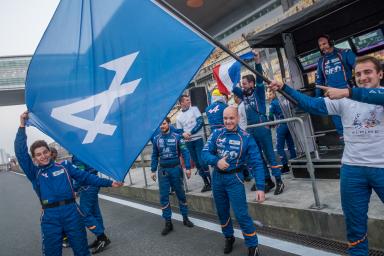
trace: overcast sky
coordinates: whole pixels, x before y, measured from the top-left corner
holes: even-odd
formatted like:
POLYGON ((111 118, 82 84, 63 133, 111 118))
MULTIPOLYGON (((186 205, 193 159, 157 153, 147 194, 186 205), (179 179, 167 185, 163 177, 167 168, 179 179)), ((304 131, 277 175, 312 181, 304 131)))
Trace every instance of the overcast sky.
MULTIPOLYGON (((60 0, 0 0, 0 56, 23 55, 32 55, 36 48, 60 0)), ((0 148, 3 148, 7 153, 14 154, 13 143, 19 122, 19 115, 27 109, 25 105, 0 107, 0 148)), ((34 128, 28 128, 28 141, 30 143, 37 139, 45 139, 51 142, 52 140, 34 128)))

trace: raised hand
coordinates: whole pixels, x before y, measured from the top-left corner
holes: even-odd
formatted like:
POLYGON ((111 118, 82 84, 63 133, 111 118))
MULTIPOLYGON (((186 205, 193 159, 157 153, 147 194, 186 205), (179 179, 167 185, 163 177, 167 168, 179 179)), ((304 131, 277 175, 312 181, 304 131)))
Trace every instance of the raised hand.
POLYGON ((26 122, 29 117, 28 114, 29 113, 28 110, 24 112, 20 115, 20 127, 25 127, 26 122))
POLYGON ((276 91, 282 89, 284 85, 284 84, 278 81, 274 80, 273 80, 266 86, 271 90, 276 91))

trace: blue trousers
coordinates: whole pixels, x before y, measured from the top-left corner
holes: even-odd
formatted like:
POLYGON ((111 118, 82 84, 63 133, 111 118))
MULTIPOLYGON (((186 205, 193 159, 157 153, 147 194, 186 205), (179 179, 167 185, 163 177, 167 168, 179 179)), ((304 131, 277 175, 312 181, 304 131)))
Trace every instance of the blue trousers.
POLYGON ((88 249, 87 236, 80 209, 77 204, 73 203, 73 204, 66 205, 53 208, 49 208, 44 210, 41 217, 41 225, 43 248, 43 255, 48 256, 62 256, 62 248, 63 234, 64 232, 67 236, 71 247, 75 256, 87 256, 91 254, 88 249))
POLYGON ((100 187, 91 186, 83 187, 83 189, 80 193, 80 208, 82 212, 85 216, 84 221, 85 226, 94 234, 98 236, 103 234, 105 229, 103 224, 103 220, 99 206, 98 195, 100 187))
POLYGON ((333 124, 334 124, 337 132, 339 136, 343 136, 343 127, 341 119, 341 117, 336 115, 336 116, 334 115, 332 116, 331 116, 333 124))
POLYGON ((231 206, 243 233, 245 243, 247 247, 253 247, 258 245, 258 241, 256 233, 256 229, 251 218, 248 213, 248 208, 244 186, 244 178, 242 172, 231 174, 222 174, 216 171, 213 171, 212 186, 213 195, 220 223, 222 228, 222 232, 225 237, 229 237, 233 236, 234 232, 232 221, 230 215, 230 208, 231 206))
POLYGON ((374 189, 381 200, 384 204, 384 168, 378 168, 355 166, 347 165, 343 164, 341 170, 341 174, 340 183, 342 208, 344 213, 347 231, 347 238, 350 244, 350 248, 348 250, 349 255, 357 256, 364 255, 364 256, 368 255, 367 222, 367 216, 372 189, 374 189))
POLYGON ((286 143, 290 154, 290 159, 292 158, 296 158, 296 155, 295 146, 291 135, 287 124, 279 124, 276 129, 277 139, 276 147, 279 155, 281 159, 281 163, 284 165, 288 164, 288 160, 284 149, 286 143))
POLYGON ((195 164, 200 176, 205 180, 206 178, 210 179, 210 174, 208 166, 204 164, 201 158, 201 153, 204 146, 204 142, 202 138, 201 139, 185 142, 191 157, 195 164))
POLYGON ((158 172, 159 187, 160 197, 160 202, 162 209, 162 215, 165 220, 171 220, 172 213, 169 200, 169 196, 170 186, 174 189, 179 202, 180 211, 183 217, 187 217, 188 213, 188 210, 185 193, 183 185, 183 179, 182 170, 180 166, 172 168, 160 168, 158 172))
MULTIPOLYGON (((254 128, 249 128, 248 131, 253 137, 261 149, 261 152, 263 152, 270 166, 272 171, 272 175, 275 177, 280 178, 281 176, 280 164, 276 161, 275 155, 273 147, 271 130, 269 128, 263 127, 258 127, 254 128)), ((268 168, 265 167, 265 174, 266 178, 269 178, 270 176, 268 168)))

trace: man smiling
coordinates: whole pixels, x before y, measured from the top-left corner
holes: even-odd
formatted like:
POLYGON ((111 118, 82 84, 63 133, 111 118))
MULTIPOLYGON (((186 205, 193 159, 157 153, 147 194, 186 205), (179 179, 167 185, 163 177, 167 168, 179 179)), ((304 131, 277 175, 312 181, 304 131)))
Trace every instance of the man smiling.
POLYGON ((119 187, 124 184, 120 182, 113 182, 107 179, 104 179, 86 172, 81 171, 65 160, 59 164, 53 161, 50 150, 46 142, 42 140, 35 141, 30 148, 32 159, 28 153, 25 123, 28 118, 28 113, 26 110, 20 117, 20 126, 15 139, 15 153, 18 161, 22 169, 32 184, 35 191, 39 198, 42 208, 41 224, 43 248, 43 255, 61 255, 63 232, 67 235, 71 246, 75 255, 80 256, 90 255, 88 248, 85 226, 81 217, 81 213, 75 199, 75 193, 73 187, 73 179, 84 185, 91 185, 105 187, 119 187))
POLYGON ((257 184, 256 198, 259 203, 265 201, 264 186, 264 169, 259 150, 252 136, 242 130, 238 126, 239 118, 237 108, 229 105, 224 111, 224 128, 216 130, 212 133, 202 151, 202 158, 208 164, 214 166, 212 181, 212 189, 214 199, 225 240, 224 254, 231 253, 235 239, 233 235, 234 231, 230 214, 230 205, 233 209, 234 213, 243 233, 246 245, 249 251, 248 255, 253 256, 259 255, 258 247, 258 241, 254 224, 248 213, 248 210, 244 186, 244 177, 242 171, 246 165, 250 168, 257 184))
POLYGON ((380 87, 380 80, 383 76, 380 64, 376 58, 365 56, 357 59, 355 70, 356 84, 361 88, 357 89, 337 89, 321 87, 329 98, 313 98, 296 91, 288 86, 273 80, 269 85, 270 89, 275 90, 282 89, 296 100, 301 108, 313 114, 326 115, 340 115, 344 128, 345 147, 343 152, 340 182, 341 201, 346 223, 349 246, 348 251, 350 255, 368 255, 367 224, 367 216, 370 198, 373 189, 384 203, 384 149, 383 145, 384 137, 384 103, 380 87), (351 96, 357 100, 377 104, 369 104, 348 99, 351 96))

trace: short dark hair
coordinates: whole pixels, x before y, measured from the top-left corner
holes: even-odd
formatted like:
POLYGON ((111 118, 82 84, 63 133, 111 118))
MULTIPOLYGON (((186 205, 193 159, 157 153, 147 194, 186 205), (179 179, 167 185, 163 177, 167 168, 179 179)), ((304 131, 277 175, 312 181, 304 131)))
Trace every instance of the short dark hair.
POLYGON ((55 153, 58 154, 58 152, 56 148, 54 147, 49 147, 49 151, 50 149, 51 153, 55 153))
POLYGON ((372 56, 361 56, 363 57, 358 57, 356 60, 356 65, 362 63, 371 62, 374 66, 377 72, 378 72, 382 71, 382 67, 380 61, 376 58, 372 56))
POLYGON ((163 120, 165 121, 169 124, 171 121, 169 117, 167 117, 163 120))
POLYGON ((182 102, 184 98, 189 98, 189 95, 185 94, 183 94, 179 99, 180 104, 182 102))
POLYGON ((244 79, 245 79, 249 82, 253 82, 253 84, 256 84, 255 78, 252 74, 248 74, 246 75, 245 75, 241 78, 244 79))
POLYGON ((323 38, 327 39, 328 43, 331 43, 332 39, 331 38, 328 34, 322 34, 317 37, 317 41, 318 41, 322 38, 323 38))
POLYGON ((30 147, 30 151, 33 158, 35 155, 34 151, 38 148, 40 147, 44 147, 48 149, 50 152, 50 147, 48 145, 46 141, 42 140, 39 140, 35 141, 30 147))

